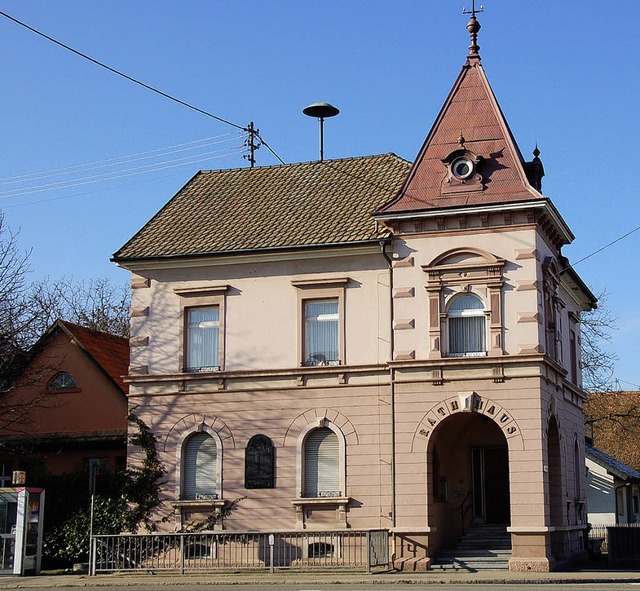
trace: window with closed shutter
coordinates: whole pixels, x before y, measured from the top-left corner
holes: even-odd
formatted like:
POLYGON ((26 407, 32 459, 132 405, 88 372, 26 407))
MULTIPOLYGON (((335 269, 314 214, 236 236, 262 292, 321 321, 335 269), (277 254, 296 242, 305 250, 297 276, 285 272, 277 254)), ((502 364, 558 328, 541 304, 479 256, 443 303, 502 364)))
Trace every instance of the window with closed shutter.
POLYGON ((193 500, 218 498, 216 493, 217 487, 216 477, 217 469, 217 449, 215 441, 211 436, 205 433, 198 433, 193 435, 187 440, 184 451, 183 470, 183 499, 193 500))
POLYGON ((339 487, 339 441, 337 435, 331 430, 327 428, 321 428, 313 431, 309 434, 305 442, 304 453, 304 497, 321 497, 342 496, 339 487))

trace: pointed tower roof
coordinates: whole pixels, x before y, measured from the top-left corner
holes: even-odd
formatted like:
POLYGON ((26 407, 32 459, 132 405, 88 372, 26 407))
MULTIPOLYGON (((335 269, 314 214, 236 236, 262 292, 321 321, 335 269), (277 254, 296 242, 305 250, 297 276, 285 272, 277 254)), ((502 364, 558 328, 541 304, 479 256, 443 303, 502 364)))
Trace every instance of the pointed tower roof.
POLYGON ((480 28, 474 10, 467 26, 471 39, 467 59, 433 126, 424 143, 399 194, 376 213, 381 214, 470 206, 487 205, 542 199, 542 194, 534 188, 527 175, 526 165, 483 69, 477 43, 477 34, 480 28))

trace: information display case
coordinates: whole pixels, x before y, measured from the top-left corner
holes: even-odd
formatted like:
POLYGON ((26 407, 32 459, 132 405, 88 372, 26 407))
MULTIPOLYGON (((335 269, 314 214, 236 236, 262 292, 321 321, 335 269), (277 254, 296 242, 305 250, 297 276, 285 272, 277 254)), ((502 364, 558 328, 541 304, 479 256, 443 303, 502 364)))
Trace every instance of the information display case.
POLYGON ((27 575, 36 575, 40 573, 41 560, 45 490, 40 488, 12 487, 10 488, 0 488, 0 574, 27 575))

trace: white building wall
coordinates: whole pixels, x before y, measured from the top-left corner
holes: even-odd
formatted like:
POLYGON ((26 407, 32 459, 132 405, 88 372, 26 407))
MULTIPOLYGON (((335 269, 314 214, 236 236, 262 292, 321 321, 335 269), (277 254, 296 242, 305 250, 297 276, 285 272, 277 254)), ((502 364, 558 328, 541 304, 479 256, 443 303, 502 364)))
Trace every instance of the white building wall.
POLYGON ((588 521, 593 525, 610 525, 616 523, 616 506, 614 477, 607 473, 607 469, 587 458, 586 461, 587 470, 588 521))

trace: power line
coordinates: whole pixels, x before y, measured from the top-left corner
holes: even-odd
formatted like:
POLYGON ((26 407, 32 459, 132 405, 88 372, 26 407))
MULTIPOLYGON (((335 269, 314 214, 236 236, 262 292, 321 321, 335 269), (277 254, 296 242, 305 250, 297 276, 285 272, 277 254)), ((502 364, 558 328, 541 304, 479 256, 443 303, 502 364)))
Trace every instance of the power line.
POLYGON ((256 132, 256 135, 262 144, 263 145, 278 159, 281 164, 286 164, 284 160, 273 150, 265 140, 261 137, 259 133, 256 132))
MULTIPOLYGON (((126 74, 65 44, 0 10, 0 15, 55 44, 107 70, 163 97, 195 111, 245 132, 251 132, 255 134, 261 142, 280 162, 281 164, 285 164, 284 160, 278 155, 260 135, 258 132, 236 124, 171 95, 126 74)), ((584 261, 599 253, 634 233, 640 230, 639 226, 584 257, 571 265, 574 267, 584 261)))
POLYGON ((580 259, 571 266, 574 266, 588 259, 604 250, 617 243, 621 241, 627 237, 640 230, 640 225, 612 241, 580 259))
POLYGON ((175 172, 174 173, 152 178, 154 179, 143 179, 138 181, 107 187, 70 195, 63 195, 56 197, 35 200, 33 201, 16 203, 2 206, 3 210, 12 208, 28 206, 62 200, 71 199, 108 191, 118 190, 124 188, 138 185, 153 181, 160 180, 172 177, 183 173, 175 172))
MULTIPOLYGON (((331 164, 331 161, 324 161, 323 165, 331 168, 335 171, 350 177, 362 183, 382 190, 391 194, 392 190, 388 187, 383 186, 376 182, 370 181, 348 171, 343 170, 336 166, 331 164)), ((574 267, 626 238, 631 235, 640 230, 640 226, 638 226, 583 257, 574 263, 570 263, 570 267, 574 267)), ((565 270, 560 270, 556 276, 562 275, 565 270)))
POLYGON ((57 45, 105 69, 142 87, 179 104, 211 118, 246 132, 246 128, 220 117, 160 90, 118 70, 73 48, 38 30, 0 10, 0 15, 57 45))
POLYGON ((29 188, 18 189, 11 191, 0 192, 0 198, 8 198, 49 191, 66 189, 83 185, 107 181, 120 178, 164 170, 171 168, 188 165, 207 160, 224 157, 237 153, 243 146, 236 146, 233 151, 226 151, 223 155, 212 156, 224 150, 218 150, 205 153, 128 169, 81 178, 74 180, 39 185, 29 188))
MULTIPOLYGON (((23 27, 41 37, 71 52, 80 57, 148 90, 172 101, 206 116, 245 132, 255 133, 247 127, 239 125, 167 93, 157 88, 145 83, 82 52, 58 40, 2 11, 0 11, 0 15, 23 27)), ((285 164, 284 160, 258 135, 261 141, 276 158, 283 164, 285 164)))
POLYGON ((623 391, 623 388, 619 385, 622 383, 628 384, 628 385, 632 386, 638 390, 640 390, 640 386, 636 383, 631 382, 624 380, 623 380, 616 378, 615 381, 618 387, 618 390, 623 391))
POLYGON ((157 158, 170 154, 190 150, 194 150, 213 145, 230 141, 239 136, 240 132, 231 132, 224 134, 173 145, 116 157, 59 168, 9 177, 0 178, 0 184, 16 184, 58 176, 69 175, 95 169, 115 166, 146 159, 157 158), (229 139, 212 141, 224 137, 229 139))
MULTIPOLYGON (((1 209, 6 209, 45 203, 84 196, 102 192, 115 190, 158 180, 169 178, 179 173, 174 173, 150 179, 142 180, 130 183, 125 183, 120 185, 98 189, 81 193, 77 193, 72 195, 64 195, 56 197, 7 205, 3 205, 1 209)), ((209 158, 207 160, 226 157, 233 154, 232 152, 209 158)), ((174 168, 182 165, 182 164, 163 168, 174 168)), ((132 174, 128 175, 123 175, 123 177, 128 176, 135 176, 132 174)))

